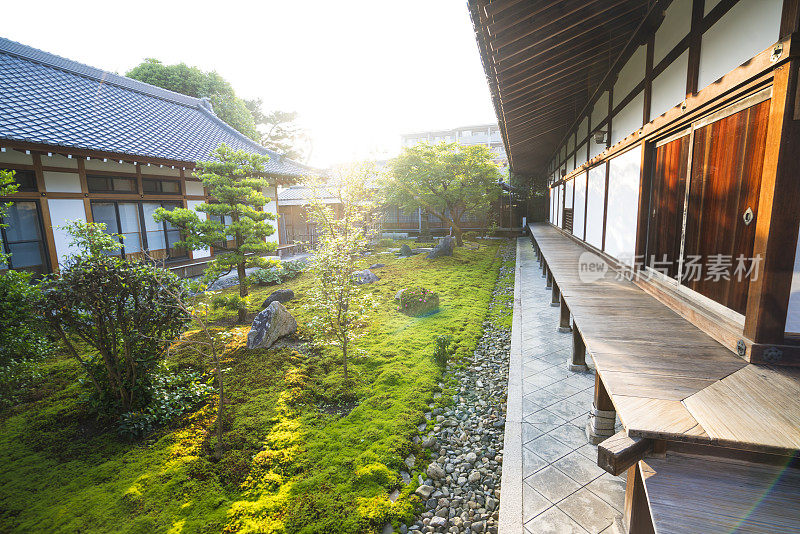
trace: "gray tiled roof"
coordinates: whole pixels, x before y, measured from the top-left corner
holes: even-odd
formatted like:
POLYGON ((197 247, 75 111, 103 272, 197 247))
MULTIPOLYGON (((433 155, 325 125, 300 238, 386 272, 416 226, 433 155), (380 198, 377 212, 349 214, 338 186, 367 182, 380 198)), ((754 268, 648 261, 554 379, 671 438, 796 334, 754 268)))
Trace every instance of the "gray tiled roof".
MULTIPOLYGON (((278 203, 285 205, 301 205, 309 203, 315 197, 315 192, 312 188, 302 185, 293 185, 293 186, 280 190, 278 194, 278 203)), ((324 203, 339 203, 339 200, 332 195, 328 196, 321 195, 328 195, 327 189, 323 187, 316 194, 321 196, 318 198, 324 203)))
POLYGON ((233 148, 268 155, 267 169, 270 173, 291 176, 301 176, 314 172, 310 168, 282 156, 261 146, 238 132, 216 117, 207 102, 88 66, 5 39, 0 37, 0 139, 4 139, 188 162, 207 160, 211 151, 223 142, 233 148))

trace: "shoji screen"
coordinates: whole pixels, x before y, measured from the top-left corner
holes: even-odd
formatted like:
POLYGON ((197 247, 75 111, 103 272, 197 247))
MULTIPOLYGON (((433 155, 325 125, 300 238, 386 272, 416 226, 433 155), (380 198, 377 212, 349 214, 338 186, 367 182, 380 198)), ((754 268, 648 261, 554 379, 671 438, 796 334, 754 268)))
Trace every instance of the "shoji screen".
POLYGON ((635 253, 641 160, 641 147, 637 147, 610 160, 605 248, 608 254, 624 263, 633 265, 635 253))
POLYGON ((605 208, 605 185, 606 163, 592 168, 588 172, 588 199, 586 213, 586 236, 585 241, 599 249, 602 248, 603 225, 605 208))
POLYGON ((584 240, 584 230, 586 189, 586 171, 575 177, 573 226, 573 234, 579 238, 584 240))

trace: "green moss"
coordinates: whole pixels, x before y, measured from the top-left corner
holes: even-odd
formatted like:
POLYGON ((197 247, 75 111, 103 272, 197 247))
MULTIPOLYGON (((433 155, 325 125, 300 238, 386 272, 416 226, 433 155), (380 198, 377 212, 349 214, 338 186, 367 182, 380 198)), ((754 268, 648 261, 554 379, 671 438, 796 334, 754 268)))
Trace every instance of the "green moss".
MULTIPOLYGON (((436 335, 451 334, 456 359, 469 355, 477 344, 500 264, 498 242, 472 250, 457 248, 454 256, 430 261, 420 255, 402 260, 389 253, 365 258, 365 264, 379 262, 387 264, 378 273, 382 280, 364 287, 379 304, 364 335, 356 340, 350 365, 354 380, 343 383, 339 353, 333 347, 312 352, 300 346, 250 351, 244 348, 248 327, 232 327, 233 312, 215 311, 220 326, 235 333, 225 352, 229 401, 225 423, 225 455, 220 462, 213 461, 215 410, 209 405, 140 442, 122 443, 90 414, 75 365, 64 356, 46 363, 43 382, 26 404, 0 414, 0 531, 102 532, 379 532, 384 523, 409 521, 419 500, 400 482, 399 471, 407 469, 401 460, 410 453, 426 457, 411 441, 442 376, 433 359, 433 340, 436 335), (440 295, 440 312, 422 319, 397 313, 393 300, 398 290, 420 284, 440 295), (403 490, 395 503, 387 498, 394 489, 403 490)), ((306 295, 311 279, 305 274, 282 286, 294 290, 298 298, 286 304, 298 321, 302 338, 314 335, 302 329, 308 318, 306 295)), ((200 367, 203 357, 177 346, 170 356, 172 366, 200 367)), ((272 288, 254 289, 251 312, 255 313, 272 288)), ((451 385, 447 384, 437 403, 446 403, 451 385)))

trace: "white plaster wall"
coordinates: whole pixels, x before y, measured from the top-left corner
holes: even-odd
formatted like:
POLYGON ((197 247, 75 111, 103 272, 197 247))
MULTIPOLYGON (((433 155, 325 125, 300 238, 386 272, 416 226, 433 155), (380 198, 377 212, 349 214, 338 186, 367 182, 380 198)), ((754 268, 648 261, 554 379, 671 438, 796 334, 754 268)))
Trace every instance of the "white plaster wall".
POLYGON ((739 2, 703 35, 700 55, 698 89, 705 87, 767 48, 778 40, 782 6, 782 0, 743 0, 739 2))
POLYGON ((582 172, 575 178, 574 201, 573 224, 573 234, 579 238, 584 239, 585 202, 586 194, 586 172, 582 172))
POLYGON ((79 173, 45 171, 43 171, 45 186, 47 192, 74 193, 80 193, 81 190, 79 173))
POLYGON ((571 153, 574 150, 575 146, 575 135, 570 135, 567 142, 567 154, 571 153))
POLYGON ((589 169, 588 176, 588 198, 586 218, 586 236, 585 241, 599 249, 602 245, 604 212, 605 192, 605 163, 589 169))
POLYGON ((577 137, 579 141, 585 139, 588 133, 588 118, 584 118, 579 124, 577 132, 577 137))
POLYGON ((674 0, 667 9, 665 17, 655 35, 654 48, 654 66, 658 65, 661 60, 689 33, 691 26, 692 0, 674 0))
POLYGON ((661 115, 684 100, 686 95, 686 83, 688 67, 688 51, 686 51, 678 58, 657 77, 653 80, 651 98, 651 111, 650 116, 651 120, 661 115))
POLYGON ((609 255, 629 265, 633 264, 635 252, 639 191, 641 151, 641 147, 637 147, 614 158, 610 161, 605 250, 609 255))
POLYGON ((556 191, 554 188, 550 188, 549 192, 550 198, 550 204, 549 223, 555 224, 556 217, 555 212, 555 199, 556 191))
POLYGON ((575 159, 574 157, 570 157, 568 160, 567 167, 567 172, 570 172, 574 170, 575 168, 575 159))
POLYGON ((180 177, 180 168, 173 168, 170 166, 165 166, 161 167, 157 165, 153 165, 149 166, 145 165, 141 165, 143 176, 159 176, 180 177))
POLYGON ((796 248, 791 290, 786 320, 785 331, 800 334, 800 234, 798 237, 798 244, 796 248))
POLYGON ((565 184, 565 204, 566 208, 572 208, 573 206, 574 181, 575 180, 571 180, 565 184))
MULTIPOLYGON (((211 255, 210 249, 199 249, 192 251, 193 259, 198 259, 208 257, 211 255)), ((196 207, 205 202, 198 200, 187 200, 187 208, 194 211, 196 207)), ((203 212, 196 212, 198 216, 202 219, 206 219, 206 214, 203 212)))
POLYGON ((186 190, 186 194, 190 196, 204 196, 204 188, 202 182, 192 181, 185 181, 186 190))
POLYGON ((596 143, 593 137, 589 139, 589 151, 590 159, 595 157, 601 153, 606 149, 606 142, 600 143, 596 143))
POLYGON ((704 16, 708 14, 721 0, 705 0, 704 5, 704 16))
POLYGON ((59 265, 63 265, 67 257, 72 254, 78 251, 69 245, 70 238, 65 231, 58 228, 70 221, 78 220, 86 222, 86 215, 83 200, 79 199, 49 199, 48 204, 55 246, 59 265))
POLYGON ((7 148, 5 152, 0 152, 0 169, 3 164, 9 164, 32 165, 33 163, 31 155, 8 148, 7 148))
POLYGON ((646 61, 646 46, 640 46, 632 55, 620 71, 613 91, 613 107, 615 108, 645 77, 646 61))
POLYGON ((641 92, 636 96, 612 119, 611 144, 614 145, 641 127, 643 118, 644 94, 645 93, 641 92))
POLYGON ((85 169, 90 172, 93 171, 121 172, 122 173, 136 173, 136 168, 134 164, 128 163, 124 163, 120 164, 118 160, 113 160, 103 161, 99 159, 90 159, 85 161, 85 169))
POLYGON ((608 113, 609 94, 606 90, 599 98, 595 104, 591 116, 591 122, 592 130, 596 130, 597 126, 607 117, 608 113))
POLYGON ((73 169, 77 169, 77 159, 73 158, 68 158, 64 156, 57 154, 53 154, 52 156, 48 156, 46 153, 41 156, 42 165, 46 167, 48 166, 57 167, 69 168, 73 169))
POLYGON ((267 221, 274 229, 274 233, 266 238, 267 242, 279 243, 278 222, 277 204, 276 200, 277 196, 276 186, 273 185, 268 188, 265 188, 262 192, 264 196, 269 198, 271 201, 264 205, 263 210, 266 212, 271 213, 275 216, 274 220, 267 221))

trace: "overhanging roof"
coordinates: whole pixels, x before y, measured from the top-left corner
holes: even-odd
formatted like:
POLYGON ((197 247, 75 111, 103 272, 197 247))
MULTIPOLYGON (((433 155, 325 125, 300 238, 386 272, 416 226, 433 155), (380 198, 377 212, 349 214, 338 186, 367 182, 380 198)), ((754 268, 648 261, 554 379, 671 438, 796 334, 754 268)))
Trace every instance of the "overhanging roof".
POLYGON ((608 74, 623 54, 637 46, 646 20, 652 17, 655 5, 664 2, 633 0, 576 0, 554 1, 532 0, 469 0, 468 4, 476 35, 481 58, 512 171, 522 174, 540 175, 557 149, 600 87, 609 82, 608 74))
POLYGON ((270 156, 265 168, 269 174, 296 177, 313 174, 315 170, 267 149, 238 132, 218 118, 207 101, 177 93, 98 69, 0 37, 0 139, 168 160, 191 163, 210 159, 210 153, 222 142, 233 148, 270 156))

